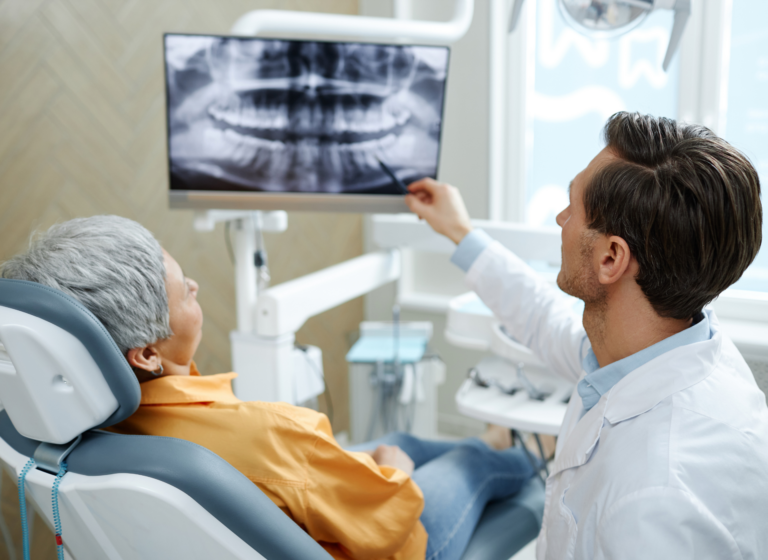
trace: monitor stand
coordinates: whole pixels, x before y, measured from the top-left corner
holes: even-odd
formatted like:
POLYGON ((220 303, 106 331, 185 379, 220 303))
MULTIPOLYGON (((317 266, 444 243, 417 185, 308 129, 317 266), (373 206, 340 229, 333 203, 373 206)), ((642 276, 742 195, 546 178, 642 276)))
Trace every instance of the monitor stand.
POLYGON ((239 375, 233 382, 234 393, 242 400, 276 401, 299 404, 324 392, 324 382, 317 383, 318 372, 322 375, 322 356, 319 348, 296 348, 295 333, 309 318, 399 279, 401 270, 400 253, 397 249, 369 253, 270 288, 265 284, 256 254, 261 252, 261 262, 266 262, 266 251, 261 240, 261 232, 284 232, 287 228, 287 214, 282 212, 208 210, 195 213, 194 227, 198 231, 212 231, 218 222, 226 222, 231 239, 234 263, 237 316, 237 330, 230 332, 232 367, 239 375))

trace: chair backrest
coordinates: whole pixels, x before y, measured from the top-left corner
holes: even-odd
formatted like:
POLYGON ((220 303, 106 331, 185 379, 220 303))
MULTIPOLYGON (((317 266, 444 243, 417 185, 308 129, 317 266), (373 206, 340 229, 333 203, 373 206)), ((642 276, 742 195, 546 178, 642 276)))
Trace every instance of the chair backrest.
MULTIPOLYGON (((329 559, 329 555, 240 472, 213 453, 193 443, 172 438, 121 435, 89 430, 117 423, 137 410, 141 394, 134 373, 101 323, 78 302, 56 290, 30 282, 0 279, 0 401, 6 409, 0 413, 0 460, 18 473, 44 442, 62 444, 82 434, 82 439, 66 458, 70 470, 60 485, 60 505, 66 550, 76 558, 208 558, 329 559)), ((37 509, 52 526, 50 491, 54 476, 36 469, 28 475, 29 496, 37 509)))
POLYGON ((0 278, 0 400, 19 432, 32 439, 49 443, 64 444, 89 429, 112 425, 130 416, 139 407, 140 391, 135 375, 104 327, 83 305, 60 291, 36 283, 0 278))

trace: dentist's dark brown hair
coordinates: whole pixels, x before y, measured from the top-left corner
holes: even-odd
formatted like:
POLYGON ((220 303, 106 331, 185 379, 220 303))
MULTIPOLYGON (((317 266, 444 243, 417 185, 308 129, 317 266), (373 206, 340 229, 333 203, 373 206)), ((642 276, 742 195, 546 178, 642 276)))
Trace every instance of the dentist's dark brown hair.
POLYGON ((759 178, 756 171, 746 156, 704 126, 681 124, 670 119, 625 112, 613 114, 605 125, 604 136, 608 148, 619 158, 600 169, 585 190, 584 201, 588 226, 599 233, 621 236, 638 262, 637 282, 659 316, 680 319, 692 318, 724 290, 739 279, 758 253, 762 238, 762 213, 759 178))

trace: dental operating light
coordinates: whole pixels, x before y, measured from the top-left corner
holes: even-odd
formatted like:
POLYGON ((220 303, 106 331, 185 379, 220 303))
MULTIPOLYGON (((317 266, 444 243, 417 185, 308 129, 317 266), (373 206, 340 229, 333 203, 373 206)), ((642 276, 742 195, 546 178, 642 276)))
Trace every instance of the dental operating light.
MULTIPOLYGON (((677 49, 691 10, 691 0, 558 0, 558 7, 563 17, 570 26, 582 33, 595 38, 613 38, 628 32, 642 23, 654 9, 667 9, 674 10, 674 22, 662 68, 667 71, 673 55, 677 49)), ((524 0, 515 0, 510 17, 509 32, 513 31, 517 24, 524 0)))

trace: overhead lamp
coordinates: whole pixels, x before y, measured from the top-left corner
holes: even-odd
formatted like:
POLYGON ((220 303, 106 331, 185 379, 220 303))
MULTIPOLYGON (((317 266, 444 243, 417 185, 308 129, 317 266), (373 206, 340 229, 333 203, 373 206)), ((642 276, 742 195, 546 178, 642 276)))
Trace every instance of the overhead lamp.
MULTIPOLYGON (((665 9, 674 11, 674 22, 662 68, 667 70, 673 56, 679 45, 681 37, 691 11, 691 0, 557 0, 559 9, 567 23, 576 30, 589 36, 599 38, 613 38, 628 32, 641 24, 653 10, 665 9)), ((524 0, 515 0, 509 22, 509 32, 513 31, 517 25, 524 0)))

